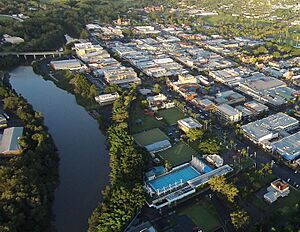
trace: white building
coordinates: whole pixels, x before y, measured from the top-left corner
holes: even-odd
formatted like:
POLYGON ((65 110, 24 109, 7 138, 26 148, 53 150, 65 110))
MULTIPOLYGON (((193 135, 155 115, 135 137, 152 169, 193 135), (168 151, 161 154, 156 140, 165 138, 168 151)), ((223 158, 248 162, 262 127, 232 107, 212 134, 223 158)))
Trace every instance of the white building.
POLYGON ((242 112, 234 108, 227 104, 221 104, 216 107, 216 113, 219 117, 220 119, 225 121, 228 122, 239 122, 242 118, 242 112))
POLYGON ((195 129, 201 129, 202 127, 202 125, 196 120, 191 117, 187 117, 189 118, 182 119, 177 121, 179 129, 180 129, 186 133, 190 131, 188 130, 195 129))
POLYGON ((95 97, 96 102, 97 102, 101 105, 107 105, 112 103, 118 99, 119 98, 119 94, 117 93, 112 93, 108 94, 103 94, 95 97))
POLYGON ((265 195, 264 193, 264 198, 267 202, 272 203, 276 201, 279 197, 286 197, 290 193, 289 186, 288 184, 284 182, 279 179, 273 181, 269 187, 267 189, 268 192, 265 195))

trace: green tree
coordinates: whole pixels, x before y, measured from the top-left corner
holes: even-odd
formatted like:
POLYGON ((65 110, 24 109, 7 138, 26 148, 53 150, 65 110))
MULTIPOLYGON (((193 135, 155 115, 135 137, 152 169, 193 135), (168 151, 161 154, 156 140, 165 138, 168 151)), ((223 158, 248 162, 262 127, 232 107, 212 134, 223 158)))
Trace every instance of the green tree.
POLYGON ((219 154, 221 149, 220 142, 215 138, 209 138, 199 143, 198 147, 202 154, 219 154))
POLYGON ((188 142, 192 142, 196 140, 201 138, 203 136, 204 132, 203 130, 199 129, 190 129, 186 134, 186 135, 188 142))
POLYGON ((239 211, 235 211, 230 214, 231 221, 235 228, 239 230, 240 229, 245 228, 249 223, 249 217, 248 213, 244 210, 237 210, 239 211))
POLYGON ((159 84, 155 84, 154 87, 153 92, 156 93, 160 93, 161 91, 160 85, 159 84))

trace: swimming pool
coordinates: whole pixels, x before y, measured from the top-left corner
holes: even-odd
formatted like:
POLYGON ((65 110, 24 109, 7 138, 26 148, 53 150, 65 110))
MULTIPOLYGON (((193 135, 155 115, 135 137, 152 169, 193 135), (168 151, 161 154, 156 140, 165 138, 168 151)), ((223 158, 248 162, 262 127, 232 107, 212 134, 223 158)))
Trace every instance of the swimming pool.
POLYGON ((148 182, 149 186, 156 192, 161 192, 165 190, 167 190, 175 186, 176 184, 185 183, 190 180, 201 175, 200 173, 191 166, 187 166, 185 167, 180 169, 169 173, 148 182))

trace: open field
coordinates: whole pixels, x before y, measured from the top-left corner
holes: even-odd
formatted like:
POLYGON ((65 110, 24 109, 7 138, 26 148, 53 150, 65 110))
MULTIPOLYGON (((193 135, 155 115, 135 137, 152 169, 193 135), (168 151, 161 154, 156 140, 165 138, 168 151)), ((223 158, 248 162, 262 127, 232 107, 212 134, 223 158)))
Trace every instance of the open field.
POLYGON ((186 118, 185 114, 181 111, 178 108, 174 107, 175 108, 165 109, 158 111, 158 115, 162 117, 163 117, 163 121, 164 121, 169 125, 174 125, 176 124, 178 120, 185 118, 186 118))
POLYGON ((200 200, 199 202, 180 211, 179 215, 186 215, 190 218, 191 218, 194 223, 204 232, 212 232, 216 229, 221 226, 221 225, 217 216, 217 214, 214 208, 210 203, 205 200, 200 200))
POLYGON ((146 146, 150 144, 152 144, 159 141, 165 140, 169 140, 168 136, 159 129, 157 128, 156 128, 143 132, 141 132, 137 134, 134 134, 133 136, 136 142, 141 146, 146 146))
POLYGON ((161 127, 165 125, 165 123, 157 120, 153 117, 146 115, 143 110, 139 105, 139 101, 136 101, 133 105, 130 114, 130 120, 129 125, 131 134, 134 134, 143 131, 161 127))
POLYGON ((189 146, 183 142, 179 141, 181 142, 179 142, 171 148, 167 150, 160 152, 159 155, 164 159, 170 162, 172 166, 176 166, 185 162, 187 162, 191 160, 192 155, 197 155, 197 152, 194 150, 189 146))

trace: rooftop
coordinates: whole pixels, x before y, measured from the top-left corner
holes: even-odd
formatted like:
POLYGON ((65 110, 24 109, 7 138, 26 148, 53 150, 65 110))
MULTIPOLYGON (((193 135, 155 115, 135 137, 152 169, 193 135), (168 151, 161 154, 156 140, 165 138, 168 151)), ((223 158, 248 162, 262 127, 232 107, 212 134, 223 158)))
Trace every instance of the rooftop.
POLYGON ((240 113, 240 111, 234 108, 227 104, 224 104, 217 106, 217 109, 225 114, 230 116, 234 116, 240 113))
POLYGON ((201 128, 202 125, 197 121, 191 117, 187 117, 189 118, 182 119, 178 121, 178 123, 190 129, 201 128))
POLYGON ((291 135, 284 138, 279 141, 274 143, 273 146, 276 151, 284 156, 285 158, 290 159, 294 159, 300 156, 300 132, 298 132, 296 133, 291 135))
POLYGON ((5 129, 3 134, 0 146, 0 153, 14 152, 15 151, 19 150, 19 145, 18 143, 19 139, 23 134, 23 127, 11 127, 6 129, 5 129))

